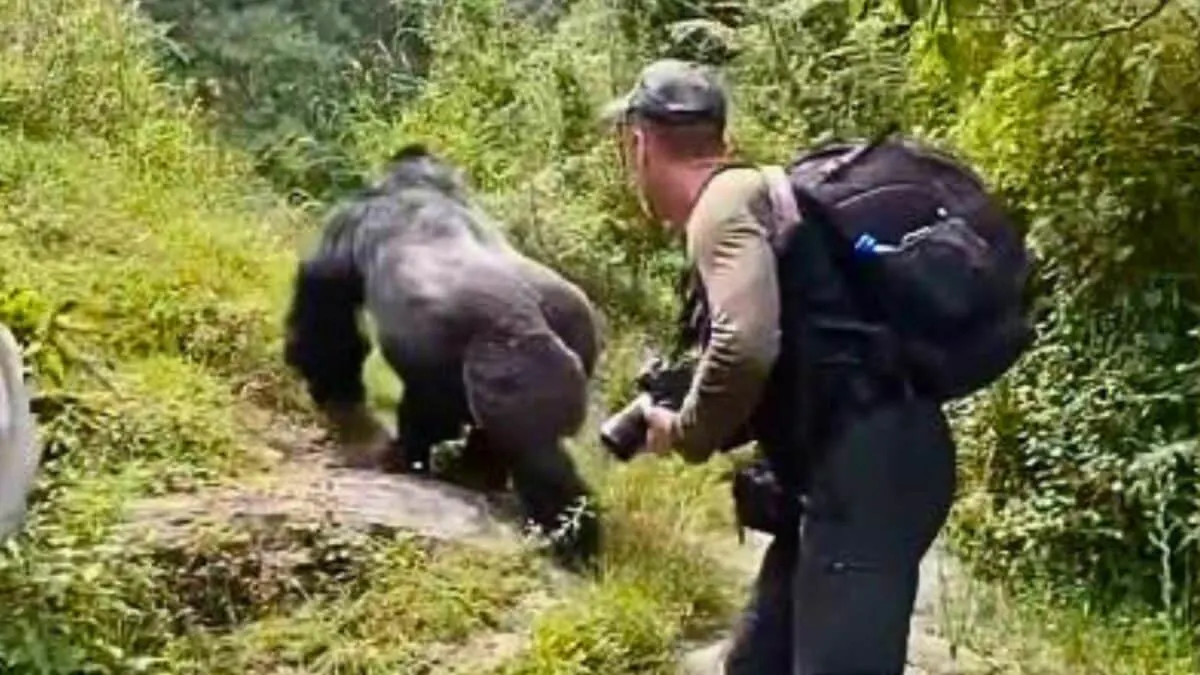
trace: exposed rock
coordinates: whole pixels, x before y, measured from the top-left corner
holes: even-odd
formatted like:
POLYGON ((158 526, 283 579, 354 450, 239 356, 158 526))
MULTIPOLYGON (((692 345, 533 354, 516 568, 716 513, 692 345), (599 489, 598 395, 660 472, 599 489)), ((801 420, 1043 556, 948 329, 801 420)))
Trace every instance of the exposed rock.
POLYGON ((397 537, 419 547, 468 545, 494 552, 513 552, 522 544, 511 501, 489 497, 433 479, 330 466, 326 454, 302 451, 281 462, 274 471, 232 485, 140 501, 127 509, 127 521, 115 536, 135 558, 153 560, 158 568, 172 571, 158 583, 182 633, 197 628, 220 631, 231 630, 271 613, 283 611, 313 597, 352 591, 370 577, 380 544, 397 537))
POLYGON ((437 480, 359 470, 315 466, 304 468, 288 468, 258 481, 196 494, 176 495, 145 501, 130 508, 130 528, 164 543, 189 535, 195 528, 213 524, 276 526, 286 523, 318 523, 370 533, 411 532, 422 537, 494 545, 517 541, 517 529, 504 519, 512 514, 504 503, 437 480))

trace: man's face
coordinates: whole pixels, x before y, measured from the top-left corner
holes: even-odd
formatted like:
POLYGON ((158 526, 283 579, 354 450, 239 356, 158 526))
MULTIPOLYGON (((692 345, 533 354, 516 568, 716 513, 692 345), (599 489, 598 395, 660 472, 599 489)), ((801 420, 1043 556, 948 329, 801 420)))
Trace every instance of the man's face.
POLYGON ((650 138, 646 129, 632 122, 621 124, 619 131, 619 148, 623 168, 627 179, 635 193, 644 212, 653 219, 661 220, 654 207, 657 190, 666 167, 655 161, 653 144, 648 142, 650 138))

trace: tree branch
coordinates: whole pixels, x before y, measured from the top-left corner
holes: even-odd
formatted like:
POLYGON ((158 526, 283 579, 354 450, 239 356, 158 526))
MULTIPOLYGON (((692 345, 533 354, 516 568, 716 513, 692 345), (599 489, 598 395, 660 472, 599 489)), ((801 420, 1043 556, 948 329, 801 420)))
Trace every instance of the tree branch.
POLYGON ((1200 19, 1195 16, 1186 8, 1181 8, 1180 14, 1200 33, 1200 19))
POLYGON ((981 11, 961 14, 959 18, 967 20, 1001 20, 1008 21, 1023 17, 1036 16, 1054 13, 1064 9, 1071 5, 1075 4, 1078 0, 1062 0, 1051 5, 1026 9, 1015 12, 995 11, 981 11))
POLYGON ((1036 34, 1027 26, 1021 25, 1021 21, 1014 21, 1014 32, 1020 36, 1032 40, 1040 40, 1049 39, 1064 42, 1077 42, 1101 39, 1115 34, 1134 31, 1163 12, 1172 0, 1159 0, 1156 4, 1142 14, 1133 18, 1111 24, 1087 33, 1048 33, 1036 34))
POLYGON ((1048 37, 1066 41, 1085 41, 1109 36, 1118 33, 1134 31, 1163 12, 1172 0, 1159 0, 1154 6, 1141 15, 1123 22, 1118 22, 1089 33, 1079 34, 1052 34, 1048 37))

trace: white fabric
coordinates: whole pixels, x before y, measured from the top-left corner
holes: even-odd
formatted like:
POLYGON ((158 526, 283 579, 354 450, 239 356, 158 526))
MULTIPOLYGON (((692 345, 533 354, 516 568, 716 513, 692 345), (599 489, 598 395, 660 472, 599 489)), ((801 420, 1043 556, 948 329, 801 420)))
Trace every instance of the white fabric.
POLYGON ((37 441, 35 423, 31 409, 31 396, 23 381, 23 366, 20 347, 8 329, 0 324, 0 540, 12 535, 22 527, 26 515, 27 497, 32 487, 40 459, 40 447, 37 441))

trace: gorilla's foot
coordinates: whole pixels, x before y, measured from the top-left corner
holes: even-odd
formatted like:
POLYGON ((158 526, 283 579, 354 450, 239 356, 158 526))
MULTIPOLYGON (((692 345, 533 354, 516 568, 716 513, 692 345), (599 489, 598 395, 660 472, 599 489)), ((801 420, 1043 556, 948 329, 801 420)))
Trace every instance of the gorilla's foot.
POLYGON ((597 506, 589 493, 581 492, 575 498, 549 501, 519 494, 526 517, 536 526, 540 538, 547 543, 548 552, 557 564, 568 570, 578 573, 591 573, 596 571, 601 558, 602 546, 602 529, 597 506))
POLYGON ((401 440, 396 440, 390 443, 386 451, 381 455, 378 468, 385 473, 421 476, 428 476, 432 473, 429 461, 423 461, 412 456, 411 452, 407 452, 401 440))
POLYGON ((580 570, 598 561, 602 542, 598 505, 592 492, 577 470, 572 459, 563 447, 554 441, 524 445, 507 451, 502 455, 511 460, 513 482, 525 518, 536 524, 540 537, 548 539, 550 552, 559 563, 571 569, 580 570))
POLYGON ((338 448, 339 457, 343 464, 352 468, 376 468, 389 450, 392 440, 387 430, 363 403, 329 403, 322 407, 322 411, 338 448))
POLYGON ((474 491, 486 493, 505 491, 508 487, 510 472, 503 457, 491 448, 484 433, 476 428, 472 428, 468 434, 466 442, 461 451, 452 459, 448 461, 446 467, 439 472, 439 477, 454 484, 474 491))

